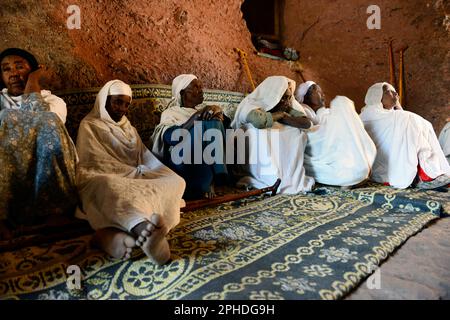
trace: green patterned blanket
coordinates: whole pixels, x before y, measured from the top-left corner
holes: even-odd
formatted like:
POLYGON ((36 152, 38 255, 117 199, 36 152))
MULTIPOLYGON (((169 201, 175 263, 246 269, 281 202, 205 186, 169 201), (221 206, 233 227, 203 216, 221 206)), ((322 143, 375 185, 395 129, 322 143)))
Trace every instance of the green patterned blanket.
POLYGON ((449 192, 397 190, 375 184, 365 188, 348 191, 323 187, 313 193, 292 196, 280 195, 273 197, 264 196, 225 204, 218 207, 183 214, 181 223, 169 234, 173 260, 161 268, 150 263, 137 250, 131 260, 125 262, 112 260, 97 250, 90 248, 88 236, 62 241, 46 246, 28 247, 17 251, 2 253, 0 261, 0 299, 295 299, 340 299, 350 292, 394 251, 408 239, 432 221, 449 212, 449 192), (68 275, 66 271, 69 265, 78 265, 82 273, 81 289, 68 290, 66 282, 68 275))

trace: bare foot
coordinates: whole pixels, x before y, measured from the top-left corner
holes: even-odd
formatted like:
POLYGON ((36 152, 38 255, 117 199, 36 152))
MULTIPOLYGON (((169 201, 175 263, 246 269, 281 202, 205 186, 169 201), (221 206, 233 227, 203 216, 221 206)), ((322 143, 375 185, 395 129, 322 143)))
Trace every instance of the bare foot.
POLYGON ((150 221, 146 221, 139 224, 131 231, 137 236, 136 245, 139 246, 151 261, 159 265, 165 264, 170 258, 170 251, 169 244, 166 238, 167 233, 169 231, 162 218, 159 214, 153 214, 150 221))
POLYGON ((95 231, 96 233, 93 238, 92 242, 111 256, 116 259, 121 259, 126 260, 130 259, 133 247, 135 247, 135 239, 130 235, 125 232, 115 228, 106 228, 95 231))
POLYGON ((210 189, 209 191, 204 194, 204 198, 208 199, 212 199, 216 197, 217 196, 215 192, 214 184, 211 184, 210 189))
POLYGON ((13 238, 13 234, 11 230, 8 227, 5 222, 5 220, 0 220, 0 240, 10 240, 13 238))

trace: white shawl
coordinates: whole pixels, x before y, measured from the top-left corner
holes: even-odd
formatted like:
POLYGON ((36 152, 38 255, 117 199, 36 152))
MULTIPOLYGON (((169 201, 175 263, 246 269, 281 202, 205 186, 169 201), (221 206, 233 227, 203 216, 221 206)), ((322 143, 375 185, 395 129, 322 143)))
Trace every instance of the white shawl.
MULTIPOLYGON (((283 194, 295 194, 310 191, 314 185, 314 179, 305 175, 303 163, 306 144, 306 134, 300 129, 275 122, 272 128, 264 129, 257 129, 245 121, 247 116, 252 110, 260 108, 268 112, 277 105, 289 87, 293 93, 295 89, 295 81, 282 76, 273 76, 267 78, 248 96, 242 101, 238 107, 232 126, 236 129, 242 128, 248 138, 248 143, 245 143, 248 164, 242 168, 245 176, 238 183, 260 188, 271 186, 278 178, 282 180, 278 191, 283 194)), ((292 107, 304 113, 303 107, 292 97, 292 107)), ((235 134, 241 133, 237 129, 235 134)))
MULTIPOLYGON (((267 112, 274 108, 278 104, 288 88, 294 93, 296 82, 284 76, 272 76, 267 78, 250 94, 242 100, 237 109, 232 123, 231 124, 232 128, 237 129, 241 127, 247 123, 247 116, 252 110, 261 109, 267 112)), ((292 108, 304 113, 305 112, 302 106, 292 97, 292 108)))
POLYGON ((305 168, 307 174, 314 177, 316 181, 327 185, 348 186, 357 184, 368 178, 376 155, 376 149, 375 145, 365 130, 363 124, 355 110, 353 101, 343 96, 338 96, 331 101, 330 108, 320 108, 316 113, 309 107, 304 108, 313 113, 312 120, 318 125, 307 131, 308 141, 305 153, 305 168))
POLYGON ((450 164, 450 122, 447 122, 447 123, 443 129, 442 130, 439 136, 439 141, 444 153, 444 154, 449 162, 450 164))
POLYGON ((443 174, 450 174, 450 166, 446 160, 430 122, 418 115, 404 110, 384 109, 381 102, 383 94, 383 86, 388 85, 391 90, 396 91, 389 83, 377 83, 368 90, 365 100, 366 105, 363 109, 360 116, 367 131, 377 146, 377 156, 373 167, 372 176, 373 180, 382 183, 387 182, 392 186, 398 188, 406 188, 411 185, 417 173, 418 163, 426 174, 433 179, 443 174))
POLYGON ((162 164, 143 144, 136 130, 125 116, 118 123, 111 119, 105 107, 107 96, 111 95, 110 88, 119 82, 126 85, 117 79, 107 83, 99 92, 93 109, 81 122, 77 139, 77 149, 80 160, 77 169, 77 182, 83 209, 76 214, 80 218, 87 219, 94 229, 113 227, 129 231, 137 224, 151 217, 152 213, 159 213, 163 216, 170 228, 175 226, 179 221, 180 207, 185 205, 182 197, 185 186, 184 180, 162 164))
POLYGON ((180 94, 182 90, 186 89, 193 80, 198 78, 194 75, 190 74, 182 74, 175 78, 172 83, 172 98, 167 107, 162 113, 160 122, 155 129, 152 138, 152 152, 162 160, 164 148, 163 135, 167 129, 173 126, 179 126, 185 123, 198 109, 180 107, 182 103, 180 94))
MULTIPOLYGON (((47 90, 41 90, 41 95, 44 100, 48 103, 50 107, 50 111, 56 113, 64 124, 66 122, 67 112, 66 104, 63 99, 51 94, 51 92, 47 90)), ((3 109, 21 109, 22 105, 22 100, 23 96, 12 96, 8 94, 7 88, 4 88, 0 93, 0 107, 3 109)))

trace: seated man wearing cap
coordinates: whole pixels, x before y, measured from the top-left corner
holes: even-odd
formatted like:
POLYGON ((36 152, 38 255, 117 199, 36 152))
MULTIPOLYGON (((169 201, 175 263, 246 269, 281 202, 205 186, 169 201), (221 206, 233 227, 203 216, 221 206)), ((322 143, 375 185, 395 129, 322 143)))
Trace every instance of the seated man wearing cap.
POLYGON ((185 205, 182 197, 185 187, 184 180, 163 164, 146 148, 136 130, 125 116, 131 103, 132 93, 130 86, 119 80, 114 80, 105 84, 98 94, 93 110, 81 121, 77 139, 77 149, 80 159, 77 168, 77 182, 82 205, 81 210, 77 210, 77 217, 87 220, 96 232, 94 243, 115 258, 129 259, 133 247, 138 246, 155 263, 164 265, 170 258, 170 250, 166 236, 170 229, 177 225, 180 219, 180 208, 185 205))
POLYGON ((1 71, 0 84, 2 89, 0 93, 0 209, 0 239, 11 238, 11 229, 24 225, 51 223, 57 217, 73 215, 77 202, 75 182, 76 151, 64 125, 66 117, 66 105, 63 100, 42 89, 42 80, 45 79, 46 68, 38 63, 35 57, 27 51, 16 48, 9 48, 0 53, 0 65, 1 71))

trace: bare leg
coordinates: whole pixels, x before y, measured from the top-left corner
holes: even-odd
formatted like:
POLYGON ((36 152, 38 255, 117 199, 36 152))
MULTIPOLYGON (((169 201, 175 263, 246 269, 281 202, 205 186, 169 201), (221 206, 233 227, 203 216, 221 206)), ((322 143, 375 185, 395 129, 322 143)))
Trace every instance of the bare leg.
POLYGON ((136 245, 140 247, 150 260, 159 265, 165 264, 170 258, 170 248, 166 236, 169 231, 162 217, 158 214, 153 214, 150 220, 141 223, 132 229, 132 232, 137 236, 136 245))
POLYGON ((115 228, 105 228, 96 231, 96 233, 93 238, 93 243, 111 256, 116 259, 122 259, 126 260, 131 257, 132 249, 136 245, 135 240, 132 236, 125 232, 115 228))

